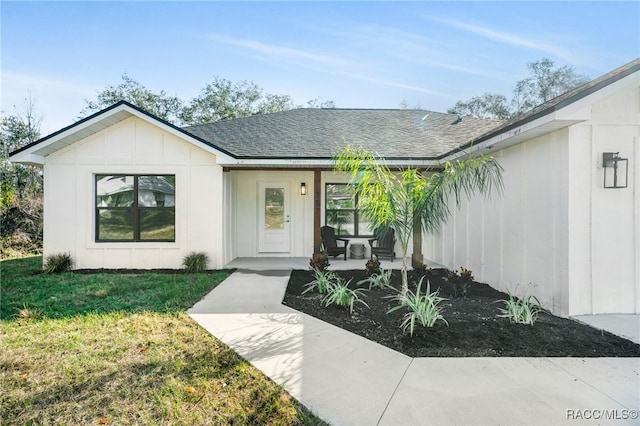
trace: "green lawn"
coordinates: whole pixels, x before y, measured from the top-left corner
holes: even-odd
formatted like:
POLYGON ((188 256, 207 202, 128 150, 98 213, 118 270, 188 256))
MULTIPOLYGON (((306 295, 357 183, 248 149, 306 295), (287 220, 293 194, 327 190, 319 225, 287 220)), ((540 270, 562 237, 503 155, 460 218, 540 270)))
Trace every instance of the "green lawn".
POLYGON ((325 424, 293 399, 281 388, 196 324, 184 312, 228 275, 224 271, 199 274, 88 274, 66 273, 58 275, 37 274, 43 260, 40 256, 0 262, 1 283, 0 316, 0 424, 177 424, 325 424))

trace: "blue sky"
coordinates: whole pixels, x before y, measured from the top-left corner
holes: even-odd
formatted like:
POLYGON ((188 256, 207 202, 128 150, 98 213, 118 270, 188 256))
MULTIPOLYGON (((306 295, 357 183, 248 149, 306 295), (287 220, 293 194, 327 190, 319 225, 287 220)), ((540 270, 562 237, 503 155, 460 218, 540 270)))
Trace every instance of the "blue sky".
POLYGON ((52 132, 75 121, 88 100, 106 86, 120 83, 123 72, 155 91, 163 90, 188 101, 216 76, 234 81, 251 80, 269 93, 288 94, 301 106, 314 97, 334 101, 339 108, 398 108, 404 99, 410 106, 443 112, 458 100, 493 91, 509 97, 515 82, 527 76, 526 63, 548 57, 561 66, 572 65, 579 73, 595 78, 640 56, 640 2, 529 2, 434 2, 428 1, 394 2, 23 2, 1 1, 1 111, 12 114, 30 94, 43 118, 42 133, 52 132))

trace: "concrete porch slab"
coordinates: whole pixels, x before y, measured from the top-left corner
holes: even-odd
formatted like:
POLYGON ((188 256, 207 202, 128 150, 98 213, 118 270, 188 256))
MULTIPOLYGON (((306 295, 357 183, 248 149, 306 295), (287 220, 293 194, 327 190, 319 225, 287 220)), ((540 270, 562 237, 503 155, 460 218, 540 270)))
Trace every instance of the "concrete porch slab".
MULTIPOLYGON (((309 269, 309 258, 303 257, 239 257, 228 263, 224 268, 231 269, 241 269, 258 271, 271 270, 277 270, 298 269, 304 270, 309 269)), ((348 258, 345 262, 341 256, 337 258, 329 258, 330 264, 329 269, 338 270, 364 270, 367 262, 370 258, 360 259, 352 259, 348 258)), ((400 270, 402 266, 402 260, 397 258, 393 262, 387 259, 380 259, 382 269, 395 269, 400 270)), ((425 260, 425 264, 432 268, 444 268, 444 266, 435 262, 429 260, 425 260)), ((407 260, 410 268, 410 259, 407 260)))

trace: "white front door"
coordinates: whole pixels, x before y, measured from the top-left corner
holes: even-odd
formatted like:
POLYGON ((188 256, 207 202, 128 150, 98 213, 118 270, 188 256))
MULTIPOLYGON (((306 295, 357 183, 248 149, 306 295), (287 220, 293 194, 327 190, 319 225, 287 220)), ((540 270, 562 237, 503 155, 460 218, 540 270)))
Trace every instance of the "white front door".
POLYGON ((290 184, 281 182, 277 183, 267 182, 258 182, 258 249, 260 253, 289 253, 291 245, 290 222, 290 205, 289 190, 290 184))

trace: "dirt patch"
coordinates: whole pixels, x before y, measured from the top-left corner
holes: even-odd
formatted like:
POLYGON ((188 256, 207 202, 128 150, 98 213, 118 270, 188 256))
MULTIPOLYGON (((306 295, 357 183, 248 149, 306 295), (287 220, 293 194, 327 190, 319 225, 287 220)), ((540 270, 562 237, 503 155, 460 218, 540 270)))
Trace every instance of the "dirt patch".
MULTIPOLYGON (((445 297, 443 316, 449 324, 438 321, 434 327, 428 328, 417 326, 412 337, 404 333, 400 327, 404 313, 402 310, 387 314, 388 310, 396 304, 387 297, 395 292, 391 290, 367 290, 363 299, 369 307, 357 302, 352 314, 348 309, 335 306, 324 307, 322 296, 312 291, 302 294, 306 284, 314 279, 311 271, 294 270, 289 281, 283 304, 376 342, 412 357, 640 357, 640 345, 607 332, 590 327, 574 320, 558 317, 545 311, 539 313, 537 320, 533 326, 512 323, 506 318, 497 317, 503 304, 500 300, 508 298, 507 294, 498 291, 486 284, 474 282, 470 285, 467 297, 454 297, 453 285, 445 279, 445 270, 436 270, 428 277, 432 292, 440 288, 440 296, 445 297)), ((365 278, 364 271, 334 271, 346 280, 352 279, 350 287, 356 288, 355 283, 365 278)), ((393 271, 392 282, 395 288, 400 288, 400 271, 393 271)), ((410 288, 414 289, 419 276, 415 271, 410 271, 410 288)))

